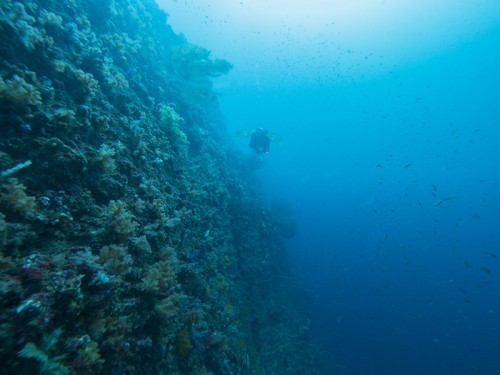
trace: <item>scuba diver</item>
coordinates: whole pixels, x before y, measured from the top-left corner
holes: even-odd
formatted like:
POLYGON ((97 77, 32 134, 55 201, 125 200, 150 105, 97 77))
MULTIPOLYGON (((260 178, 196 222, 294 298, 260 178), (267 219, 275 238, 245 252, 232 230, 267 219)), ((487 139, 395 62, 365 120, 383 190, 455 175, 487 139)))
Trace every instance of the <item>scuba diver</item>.
POLYGON ((267 154, 270 150, 270 142, 272 141, 277 144, 279 144, 283 141, 283 137, 275 133, 270 133, 267 129, 261 128, 257 128, 252 130, 242 130, 238 131, 236 135, 238 138, 242 138, 250 136, 250 140, 249 147, 253 149, 258 155, 267 154))
POLYGON ((257 154, 265 154, 269 153, 270 149, 270 140, 268 131, 262 128, 258 128, 251 134, 250 139, 249 147, 253 149, 257 154))

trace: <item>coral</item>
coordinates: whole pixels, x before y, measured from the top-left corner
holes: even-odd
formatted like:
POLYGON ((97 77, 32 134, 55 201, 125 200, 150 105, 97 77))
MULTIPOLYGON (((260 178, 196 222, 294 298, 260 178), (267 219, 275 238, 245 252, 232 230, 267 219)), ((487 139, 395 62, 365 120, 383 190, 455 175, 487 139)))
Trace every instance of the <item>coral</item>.
POLYGON ((133 247, 136 251, 140 253, 140 254, 147 255, 152 253, 152 249, 150 244, 147 239, 146 236, 141 236, 139 237, 135 237, 131 238, 132 244, 133 242, 133 247))
POLYGON ((75 362, 75 369, 82 373, 100 373, 103 366, 104 362, 100 354, 98 344, 94 341, 90 341, 84 348, 80 348, 78 352, 78 356, 75 362))
POLYGON ((86 247, 82 250, 76 251, 70 258, 71 261, 76 267, 88 269, 95 272, 98 268, 99 257, 95 255, 91 252, 90 248, 86 247))
POLYGON ((174 48, 173 49, 173 59, 178 65, 178 69, 184 74, 194 75, 198 79, 203 78, 208 76, 215 77, 228 73, 232 68, 232 64, 225 60, 221 59, 211 59, 211 53, 209 50, 199 46, 191 44, 185 44, 174 48))
POLYGON ((162 104, 159 109, 160 116, 162 123, 167 128, 174 127, 172 128, 177 128, 182 123, 183 119, 175 110, 171 105, 163 104, 162 104))
POLYGON ((184 359, 187 357, 192 348, 192 346, 187 327, 184 327, 181 331, 178 336, 177 343, 176 352, 179 357, 179 358, 184 359))
POLYGON ((58 59, 54 59, 52 62, 53 69, 58 73, 64 73, 67 67, 68 67, 67 63, 63 60, 58 59))
POLYGON ((24 4, 20 2, 6 2, 9 9, 9 17, 8 19, 10 24, 14 29, 24 47, 29 50, 33 50, 39 46, 46 46, 54 44, 54 40, 46 35, 46 31, 36 25, 37 19, 28 13, 35 15, 34 9, 36 9, 31 2, 24 4))
POLYGON ((122 239, 127 239, 134 234, 139 224, 134 220, 134 215, 127 209, 127 205, 121 199, 116 201, 112 201, 109 203, 107 216, 108 224, 109 228, 122 239))
POLYGON ((117 68, 112 65, 108 63, 104 65, 103 69, 104 81, 109 88, 113 90, 123 90, 129 88, 129 83, 124 74, 117 69, 117 68))
POLYGON ((166 104, 162 104, 159 109, 159 113, 162 127, 173 144, 177 144, 181 145, 189 143, 186 134, 181 130, 179 126, 183 122, 183 118, 179 115, 171 105, 166 104))
POLYGON ((104 246, 100 251, 100 262, 102 263, 105 270, 112 275, 124 275, 130 272, 133 261, 131 256, 127 253, 127 249, 125 247, 114 245, 104 246))
POLYGON ((76 80, 80 83, 82 88, 88 99, 95 95, 99 87, 99 83, 98 82, 91 73, 85 72, 81 69, 74 69, 72 72, 76 80))
POLYGON ((155 310, 159 317, 163 320, 167 321, 174 318, 178 315, 179 311, 178 307, 179 301, 179 294, 173 293, 167 297, 158 301, 155 305, 155 310))
POLYGON ((69 370, 60 361, 65 357, 64 355, 52 357, 50 353, 54 351, 54 347, 57 343, 62 332, 59 328, 50 334, 44 337, 40 348, 38 348, 36 344, 32 342, 26 343, 24 347, 19 351, 18 355, 23 358, 32 359, 36 360, 39 364, 40 373, 45 374, 43 373, 58 375, 69 375, 69 370))
POLYGON ((98 151, 97 159, 101 164, 104 171, 109 174, 116 172, 116 163, 114 158, 116 154, 115 149, 110 146, 106 144, 102 144, 98 151))
POLYGON ((0 99, 9 102, 14 105, 19 106, 40 106, 42 102, 41 94, 35 86, 27 82, 24 78, 14 74, 12 78, 5 80, 0 76, 0 99))
POLYGON ((63 18, 55 13, 53 12, 46 11, 45 9, 42 9, 39 14, 38 21, 41 25, 46 26, 48 25, 53 26, 58 28, 62 28, 63 18))
POLYGON ((5 216, 4 214, 0 212, 0 245, 5 239, 5 237, 7 229, 7 224, 5 220, 5 216))
POLYGON ((31 218, 35 217, 38 210, 38 206, 35 198, 27 195, 26 192, 27 187, 20 182, 15 178, 10 178, 1 186, 0 195, 0 199, 6 206, 10 210, 26 218, 31 218))
POLYGON ((163 293, 168 292, 170 288, 174 286, 176 281, 176 264, 175 260, 163 260, 153 265, 147 272, 142 281, 141 289, 148 292, 157 293, 163 293))
POLYGON ((75 111, 65 108, 59 108, 53 112, 52 119, 51 119, 53 124, 57 126, 72 126, 75 120, 75 111))
POLYGON ((287 211, 272 219, 258 192, 253 166, 231 147, 211 79, 230 71, 231 63, 212 57, 210 50, 191 44, 170 28, 166 14, 152 0, 25 0, 0 0, 0 19, 2 62, 0 66, 0 282, 0 358, 7 373, 112 374, 279 374, 306 367, 309 374, 333 372, 316 370, 315 352, 306 340, 307 316, 294 301, 295 287, 289 288, 280 281, 292 279, 281 237, 293 234, 294 226, 287 211))

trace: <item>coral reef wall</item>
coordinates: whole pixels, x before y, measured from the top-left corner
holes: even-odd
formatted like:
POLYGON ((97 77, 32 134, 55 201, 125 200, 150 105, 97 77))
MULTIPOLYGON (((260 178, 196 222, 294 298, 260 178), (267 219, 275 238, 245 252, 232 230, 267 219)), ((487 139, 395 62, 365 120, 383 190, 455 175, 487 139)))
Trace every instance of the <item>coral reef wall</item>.
POLYGON ((273 220, 260 201, 255 186, 245 174, 251 167, 242 156, 231 150, 212 89, 211 79, 232 69, 228 62, 212 58, 208 50, 191 44, 170 29, 165 15, 152 0, 63 0, 19 1, 1 0, 0 9, 0 355, 2 373, 43 374, 315 374, 318 363, 308 337, 308 316, 297 308, 298 292, 291 285, 286 256, 273 220))

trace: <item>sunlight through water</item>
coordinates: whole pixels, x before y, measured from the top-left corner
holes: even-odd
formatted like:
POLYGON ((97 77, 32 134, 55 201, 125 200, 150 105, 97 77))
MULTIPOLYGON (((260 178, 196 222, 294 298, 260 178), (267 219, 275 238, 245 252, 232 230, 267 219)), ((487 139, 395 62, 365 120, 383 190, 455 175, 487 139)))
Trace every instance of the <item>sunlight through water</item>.
POLYGON ((435 1, 385 0, 341 0, 333 1, 321 0, 305 1, 265 0, 243 1, 224 0, 216 1, 200 0, 195 3, 184 1, 156 0, 170 15, 169 21, 177 31, 184 33, 190 41, 210 49, 215 56, 227 58, 234 64, 238 80, 245 75, 254 83, 265 80, 268 84, 275 81, 280 82, 329 81, 341 77, 383 73, 400 64, 414 63, 437 53, 444 48, 465 42, 486 31, 500 19, 500 3, 492 0, 459 2, 450 0, 435 1))

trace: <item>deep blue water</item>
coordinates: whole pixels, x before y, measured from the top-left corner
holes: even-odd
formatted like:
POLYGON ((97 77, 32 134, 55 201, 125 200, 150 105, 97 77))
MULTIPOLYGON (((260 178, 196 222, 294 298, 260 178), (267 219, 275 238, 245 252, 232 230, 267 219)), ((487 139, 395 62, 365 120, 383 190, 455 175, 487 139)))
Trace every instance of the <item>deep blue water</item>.
MULTIPOLYGON (((231 84, 243 81, 238 65, 219 87, 221 107, 230 132, 263 126, 285 137, 283 145, 274 145, 259 176, 268 199, 289 202, 293 205, 299 233, 287 243, 300 283, 311 295, 311 316, 313 333, 325 346, 338 366, 338 374, 500 374, 500 22, 473 36, 418 59, 374 73, 341 74, 338 78, 302 83, 284 78, 275 84, 231 84)), ((247 141, 235 140, 235 144, 248 154, 247 141)))

